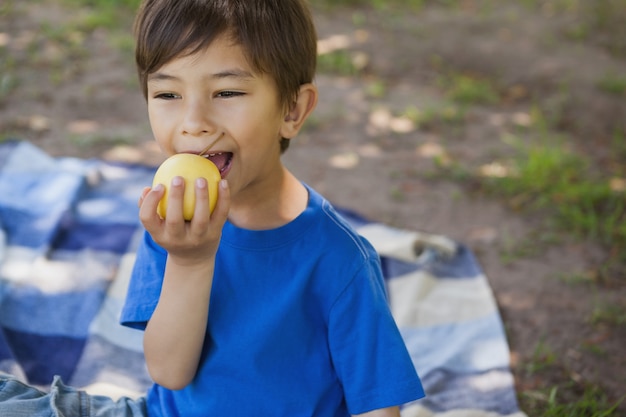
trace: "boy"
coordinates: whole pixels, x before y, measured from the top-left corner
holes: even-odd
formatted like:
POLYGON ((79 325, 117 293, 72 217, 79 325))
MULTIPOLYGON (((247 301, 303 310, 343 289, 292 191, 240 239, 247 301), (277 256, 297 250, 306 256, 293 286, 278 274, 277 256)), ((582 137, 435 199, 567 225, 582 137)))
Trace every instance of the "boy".
POLYGON ((171 181, 166 219, 158 217, 157 206, 164 193, 163 184, 144 190, 139 202, 139 217, 146 230, 137 258, 121 320, 124 325, 144 329, 144 349, 148 369, 155 382, 145 401, 148 416, 399 416, 399 405, 423 397, 423 389, 387 305, 378 256, 369 243, 360 238, 319 194, 295 178, 283 165, 280 158, 317 104, 317 90, 312 83, 316 62, 316 36, 310 13, 302 0, 144 0, 136 21, 138 70, 155 139, 167 157, 180 152, 198 153, 213 142, 206 154, 219 168, 222 176, 216 209, 209 213, 206 180, 185 184, 180 177, 171 181), (197 199, 193 218, 187 222, 182 217, 183 187, 194 186, 197 199))

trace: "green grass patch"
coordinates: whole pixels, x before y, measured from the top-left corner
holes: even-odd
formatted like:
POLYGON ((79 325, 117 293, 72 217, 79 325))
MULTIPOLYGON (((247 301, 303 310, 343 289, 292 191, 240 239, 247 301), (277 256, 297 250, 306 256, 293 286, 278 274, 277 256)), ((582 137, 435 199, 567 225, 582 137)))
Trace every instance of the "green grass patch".
POLYGON ((614 326, 621 326, 626 325, 626 307, 616 304, 601 304, 596 306, 592 313, 590 321, 594 324, 608 324, 614 326))
POLYGON ((359 67, 355 61, 354 55, 350 50, 340 49, 328 53, 319 55, 317 62, 317 71, 321 73, 333 74, 345 76, 356 76, 359 72, 359 67))
POLYGON ((399 7, 415 11, 419 11, 428 5, 436 5, 450 8, 454 8, 458 6, 461 0, 311 0, 312 5, 326 8, 349 7, 371 7, 377 10, 387 10, 396 9, 399 7))
POLYGON ((57 22, 41 21, 37 35, 26 48, 30 65, 49 67, 48 75, 50 80, 53 84, 59 84, 68 80, 76 73, 81 71, 84 66, 85 58, 91 54, 89 43, 92 37, 93 32, 100 29, 106 34, 112 48, 130 55, 134 49, 134 40, 131 32, 132 22, 140 0, 59 0, 59 4, 68 11, 72 11, 67 20, 62 23, 57 22), (67 65, 68 60, 75 63, 71 66, 67 65), (42 54, 42 50, 47 52, 42 54))
POLYGON ((109 8, 125 8, 129 9, 136 10, 141 2, 141 0, 64 0, 65 3, 72 6, 81 7, 86 7, 103 10, 109 8))
POLYGON ((447 126, 458 126, 464 124, 466 117, 466 108, 455 103, 449 102, 448 103, 434 104, 421 108, 412 105, 407 107, 402 114, 403 117, 406 117, 414 123, 419 129, 428 131, 447 126))
POLYGON ((505 236, 503 248, 499 254, 501 262, 506 265, 520 259, 538 256, 548 248, 559 244, 561 241, 560 237, 551 230, 550 226, 529 232, 528 236, 520 240, 517 236, 505 236))
POLYGON ((537 417, 618 417, 617 408, 625 398, 614 400, 609 399, 600 386, 583 382, 569 371, 562 361, 560 356, 540 339, 535 348, 532 355, 525 364, 523 370, 533 380, 542 382, 538 387, 520 390, 518 397, 520 408, 530 416, 537 417))
POLYGON ((594 278, 592 274, 588 272, 573 272, 569 273, 558 273, 553 276, 560 281, 565 283, 569 285, 586 285, 594 282, 594 278))
POLYGON ((578 0, 582 3, 580 15, 583 20, 587 21, 591 29, 600 41, 598 41, 613 54, 621 56, 626 56, 626 23, 626 0, 578 0))
POLYGON ((552 366, 556 364, 557 360, 557 356, 551 348, 545 344, 544 340, 540 340, 538 344, 536 345, 531 358, 525 365, 525 369, 528 374, 534 374, 540 371, 552 366))
POLYGON ((3 2, 0 6, 0 17, 2 17, 10 15, 13 11, 14 7, 12 1, 7 1, 9 2, 3 2))
POLYGON ((594 240, 613 248, 626 248, 626 196, 624 192, 613 190, 608 179, 596 178, 591 172, 585 159, 566 150, 565 146, 553 145, 538 145, 534 146, 520 147, 520 155, 515 161, 510 174, 502 177, 485 179, 484 184, 489 191, 507 197, 514 207, 520 209, 536 209, 545 210, 553 214, 555 224, 562 229, 571 232, 580 237, 594 240))
POLYGON ((565 28, 565 36, 570 39, 580 41, 592 41, 604 47, 613 54, 621 56, 626 56, 626 8, 626 0, 519 0, 519 2, 530 10, 551 15, 558 14, 569 15, 571 23, 569 28, 565 28))
POLYGON ((18 71, 15 59, 10 56, 4 48, 0 48, 0 102, 8 98, 9 96, 19 85, 18 71))
POLYGON ((452 72, 442 76, 438 80, 438 84, 445 92, 446 96, 455 102, 464 105, 487 104, 493 104, 499 102, 499 94, 493 82, 487 78, 475 75, 452 72))
POLYGON ((569 393, 562 395, 563 388, 555 386, 547 390, 523 394, 522 403, 526 405, 525 410, 530 415, 538 417, 577 417, 581 416, 590 417, 618 417, 617 408, 623 399, 615 403, 611 403, 600 389, 596 387, 589 387, 585 389, 581 396, 573 395, 569 393))
POLYGON ((134 17, 135 12, 140 4, 140 0, 63 0, 63 3, 72 8, 81 9, 84 13, 78 14, 75 20, 74 25, 84 31, 92 31, 99 28, 104 28, 112 30, 122 30, 129 31, 130 25, 134 17))
POLYGON ((626 75, 614 74, 606 74, 602 79, 598 81, 597 85, 599 89, 605 92, 616 95, 626 95, 626 75))

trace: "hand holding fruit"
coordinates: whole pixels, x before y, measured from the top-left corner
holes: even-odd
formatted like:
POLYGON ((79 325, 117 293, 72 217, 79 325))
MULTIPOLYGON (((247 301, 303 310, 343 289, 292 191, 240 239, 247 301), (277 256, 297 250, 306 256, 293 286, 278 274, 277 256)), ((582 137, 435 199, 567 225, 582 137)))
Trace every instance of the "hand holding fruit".
POLYGON ((157 171, 152 188, 146 186, 139 200, 139 219, 154 241, 168 252, 168 261, 187 266, 204 264, 211 261, 217 251, 223 227, 226 221, 230 207, 230 193, 226 180, 222 181, 218 170, 213 163, 203 157, 193 154, 177 154, 164 162, 157 171))
POLYGON ((158 205, 157 212, 162 218, 166 218, 169 199, 169 188, 174 177, 182 177, 185 182, 185 187, 183 201, 183 218, 189 222, 193 217, 196 203, 195 189, 193 185, 197 178, 205 178, 208 185, 208 195, 210 212, 213 212, 217 201, 218 185, 221 178, 219 170, 211 161, 204 157, 199 155, 182 153, 173 155, 163 162, 158 169, 155 174, 153 182, 153 187, 161 183, 165 188, 165 192, 158 205))

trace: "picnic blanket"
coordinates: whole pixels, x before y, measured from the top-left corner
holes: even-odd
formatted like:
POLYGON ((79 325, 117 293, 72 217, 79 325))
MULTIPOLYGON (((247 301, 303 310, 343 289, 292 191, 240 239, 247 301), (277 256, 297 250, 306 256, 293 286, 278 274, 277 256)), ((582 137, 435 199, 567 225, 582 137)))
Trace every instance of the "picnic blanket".
MULTIPOLYGON (((123 327, 118 322, 139 238, 143 230, 138 220, 136 201, 143 187, 151 183, 155 167, 118 164, 95 159, 53 158, 24 140, 0 143, 0 371, 11 373, 35 386, 46 387, 57 374, 68 384, 95 394, 141 396, 151 384, 144 362, 141 332, 123 327)), ((501 319, 489 284, 471 251, 462 244, 441 236, 394 228, 364 219, 357 213, 343 209, 344 214, 360 233, 369 239, 380 253, 392 310, 424 385, 428 397, 402 409, 403 417, 428 416, 525 416, 518 408, 512 374, 509 365, 509 351, 501 319)))

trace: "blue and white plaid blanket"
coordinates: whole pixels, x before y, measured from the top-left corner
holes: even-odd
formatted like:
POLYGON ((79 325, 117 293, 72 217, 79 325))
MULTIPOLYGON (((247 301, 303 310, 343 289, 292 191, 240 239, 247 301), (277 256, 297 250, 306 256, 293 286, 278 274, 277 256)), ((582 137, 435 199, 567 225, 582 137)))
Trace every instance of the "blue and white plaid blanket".
MULTIPOLYGON (((54 375, 60 375, 65 382, 94 394, 139 396, 151 385, 143 357, 141 332, 122 327, 118 323, 138 239, 142 231, 137 215, 136 201, 143 187, 151 183, 155 168, 72 158, 52 158, 27 142, 12 141, 0 144, 0 371, 11 373, 36 386, 48 386, 54 375)), ((357 230, 369 239, 381 254, 392 309, 425 387, 427 398, 403 409, 403 416, 472 416, 476 417, 525 416, 518 408, 512 375, 509 366, 509 351, 502 323, 490 286, 471 252, 463 245, 441 236, 426 235, 366 221, 354 213, 343 211, 357 230)))

